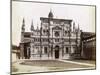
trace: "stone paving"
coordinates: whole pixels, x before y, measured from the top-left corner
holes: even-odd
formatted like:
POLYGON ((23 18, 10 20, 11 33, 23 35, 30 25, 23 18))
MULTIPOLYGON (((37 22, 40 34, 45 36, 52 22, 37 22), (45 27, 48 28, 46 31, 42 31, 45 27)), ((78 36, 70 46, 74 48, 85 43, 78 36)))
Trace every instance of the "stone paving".
POLYGON ((12 65, 12 74, 21 73, 29 73, 33 72, 31 73, 40 72, 46 72, 50 71, 48 72, 53 71, 62 71, 67 70, 65 71, 70 70, 75 70, 90 69, 95 69, 95 64, 87 63, 84 62, 84 63, 76 61, 62 60, 18 60, 20 61, 13 62, 12 65))

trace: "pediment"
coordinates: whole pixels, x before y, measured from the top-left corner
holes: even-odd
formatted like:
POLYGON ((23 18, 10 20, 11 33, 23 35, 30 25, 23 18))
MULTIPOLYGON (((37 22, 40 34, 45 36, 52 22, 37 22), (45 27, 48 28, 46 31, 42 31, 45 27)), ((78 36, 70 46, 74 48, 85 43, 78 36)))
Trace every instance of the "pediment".
POLYGON ((58 30, 62 30, 62 28, 58 26, 56 26, 51 29, 55 30, 53 29, 58 30))

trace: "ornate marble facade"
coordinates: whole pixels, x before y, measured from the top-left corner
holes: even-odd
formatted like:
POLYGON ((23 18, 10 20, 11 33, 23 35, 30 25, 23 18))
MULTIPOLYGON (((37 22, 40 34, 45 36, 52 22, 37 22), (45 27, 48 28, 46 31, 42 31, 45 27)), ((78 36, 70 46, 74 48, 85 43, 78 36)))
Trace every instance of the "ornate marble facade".
POLYGON ((21 41, 20 45, 21 53, 21 58, 24 59, 69 59, 74 57, 79 58, 80 58, 81 52, 81 32, 82 32, 79 27, 79 25, 76 29, 75 24, 73 21, 74 20, 66 19, 62 19, 54 18, 54 16, 51 10, 48 15, 48 17, 40 17, 41 24, 40 28, 34 29, 34 25, 33 22, 32 22, 30 30, 31 30, 30 32, 26 32, 25 29, 25 20, 23 19, 22 29, 21 36, 21 41))

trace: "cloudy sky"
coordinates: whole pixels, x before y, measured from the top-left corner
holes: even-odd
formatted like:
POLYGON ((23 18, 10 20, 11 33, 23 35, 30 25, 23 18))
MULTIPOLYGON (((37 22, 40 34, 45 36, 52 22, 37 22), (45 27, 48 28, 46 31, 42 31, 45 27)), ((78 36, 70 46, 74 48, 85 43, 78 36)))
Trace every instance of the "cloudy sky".
POLYGON ((19 44, 21 38, 20 33, 21 35, 21 29, 23 17, 25 20, 25 25, 26 31, 30 31, 31 22, 33 21, 34 28, 36 29, 38 25, 40 28, 40 17, 48 17, 48 14, 49 12, 51 8, 55 18, 70 19, 71 19, 76 23, 76 27, 79 23, 80 29, 82 29, 84 31, 91 32, 95 32, 95 7, 91 6, 84 6, 72 5, 56 4, 41 3, 27 2, 23 2, 13 1, 12 4, 12 44, 16 45, 20 45, 19 44))

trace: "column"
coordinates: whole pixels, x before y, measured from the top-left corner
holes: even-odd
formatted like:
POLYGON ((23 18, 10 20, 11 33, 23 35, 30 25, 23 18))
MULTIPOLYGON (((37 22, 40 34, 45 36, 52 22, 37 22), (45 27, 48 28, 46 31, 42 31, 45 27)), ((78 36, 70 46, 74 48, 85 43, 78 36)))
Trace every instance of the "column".
POLYGON ((20 58, 23 59, 24 59, 24 44, 22 42, 20 45, 20 58))
POLYGON ((31 41, 30 46, 30 59, 34 58, 33 57, 33 43, 31 41))

